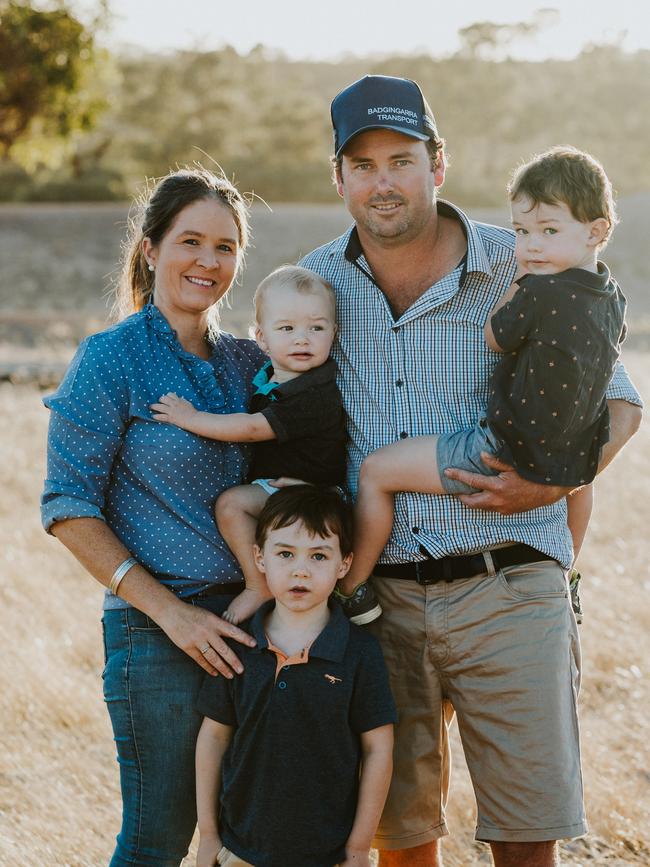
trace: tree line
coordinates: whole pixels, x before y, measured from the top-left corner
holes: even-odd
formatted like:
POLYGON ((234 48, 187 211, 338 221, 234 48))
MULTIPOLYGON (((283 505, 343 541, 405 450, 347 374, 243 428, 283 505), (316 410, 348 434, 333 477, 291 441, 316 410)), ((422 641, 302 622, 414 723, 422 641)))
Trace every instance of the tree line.
POLYGON ((513 30, 483 21, 464 29, 462 50, 446 59, 429 56, 352 57, 334 62, 293 61, 260 45, 244 55, 227 46, 219 50, 112 54, 97 46, 92 27, 81 25, 62 2, 48 12, 38 12, 25 0, 0 0, 0 200, 105 200, 129 198, 145 177, 157 177, 180 163, 216 161, 242 188, 270 201, 334 201, 328 166, 332 143, 328 103, 338 90, 365 73, 400 75, 417 80, 432 107, 452 163, 444 193, 463 205, 502 205, 508 174, 519 161, 553 144, 569 143, 589 151, 603 162, 620 195, 650 189, 647 147, 650 135, 650 52, 625 53, 618 44, 589 46, 573 61, 529 62, 510 59, 495 49, 513 30))

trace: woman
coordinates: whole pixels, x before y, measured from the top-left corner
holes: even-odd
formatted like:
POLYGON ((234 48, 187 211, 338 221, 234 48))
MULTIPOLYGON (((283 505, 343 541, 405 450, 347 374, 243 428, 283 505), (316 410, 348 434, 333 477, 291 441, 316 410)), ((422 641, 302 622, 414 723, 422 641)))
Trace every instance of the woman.
POLYGON ((252 646, 254 640, 218 616, 243 588, 239 566, 219 535, 212 516, 216 496, 245 479, 247 447, 204 439, 151 418, 150 404, 171 389, 208 412, 246 412, 252 377, 264 358, 253 342, 218 332, 218 305, 236 276, 248 238, 247 207, 236 189, 226 180, 201 169, 177 171, 159 182, 144 209, 141 224, 132 234, 117 302, 128 317, 82 343, 59 389, 44 402, 51 411, 48 446, 48 476, 42 501, 43 523, 107 589, 103 617, 105 652, 104 691, 118 748, 124 820, 110 867, 133 865, 172 867, 184 858, 195 827, 194 746, 201 719, 193 707, 205 671, 230 677, 242 667, 223 639, 225 635, 252 646))

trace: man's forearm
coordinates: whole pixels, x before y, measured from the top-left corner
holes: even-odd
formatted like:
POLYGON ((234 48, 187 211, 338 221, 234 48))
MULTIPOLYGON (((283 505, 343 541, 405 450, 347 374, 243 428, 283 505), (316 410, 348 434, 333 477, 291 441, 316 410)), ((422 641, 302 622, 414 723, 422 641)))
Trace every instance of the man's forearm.
MULTIPOLYGON (((455 469, 446 470, 446 474, 450 477, 464 482, 476 488, 478 493, 460 495, 459 499, 467 506, 505 514, 511 514, 529 510, 553 503, 570 493, 572 489, 538 483, 524 479, 510 466, 489 455, 483 455, 482 459, 487 465, 496 471, 498 475, 486 476, 455 469)), ((640 408, 624 400, 610 400, 608 404, 610 415, 610 439, 603 449, 599 465, 598 472, 602 471, 639 428, 642 413, 640 408)))
POLYGON ((642 415, 642 408, 623 400, 608 400, 608 406, 610 417, 610 438, 603 448, 598 468, 598 473, 604 469, 638 430, 641 423, 642 415))

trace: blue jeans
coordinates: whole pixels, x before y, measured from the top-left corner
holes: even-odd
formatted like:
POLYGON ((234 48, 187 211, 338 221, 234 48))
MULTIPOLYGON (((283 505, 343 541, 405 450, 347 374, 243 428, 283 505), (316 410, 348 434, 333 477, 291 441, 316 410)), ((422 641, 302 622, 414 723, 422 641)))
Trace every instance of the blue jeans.
MULTIPOLYGON (((196 739, 202 719, 195 706, 204 675, 203 669, 175 645, 153 621, 134 608, 104 611, 103 622, 105 651, 104 692, 117 748, 123 806, 122 826, 110 867, 178 867, 188 850, 196 824, 194 757, 196 739)), ((216 614, 223 613, 233 596, 215 596, 203 602, 216 614)))

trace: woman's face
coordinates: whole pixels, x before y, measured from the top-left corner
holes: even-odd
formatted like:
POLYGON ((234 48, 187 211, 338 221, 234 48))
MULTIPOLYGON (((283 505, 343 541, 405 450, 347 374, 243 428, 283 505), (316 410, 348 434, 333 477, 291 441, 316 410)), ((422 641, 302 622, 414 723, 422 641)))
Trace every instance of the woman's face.
POLYGON ((210 307, 226 294, 235 276, 240 254, 237 225, 227 205, 213 199, 201 199, 181 210, 158 245, 154 247, 149 238, 144 238, 143 249, 147 262, 155 267, 154 290, 154 302, 169 321, 182 316, 204 316, 210 307))

